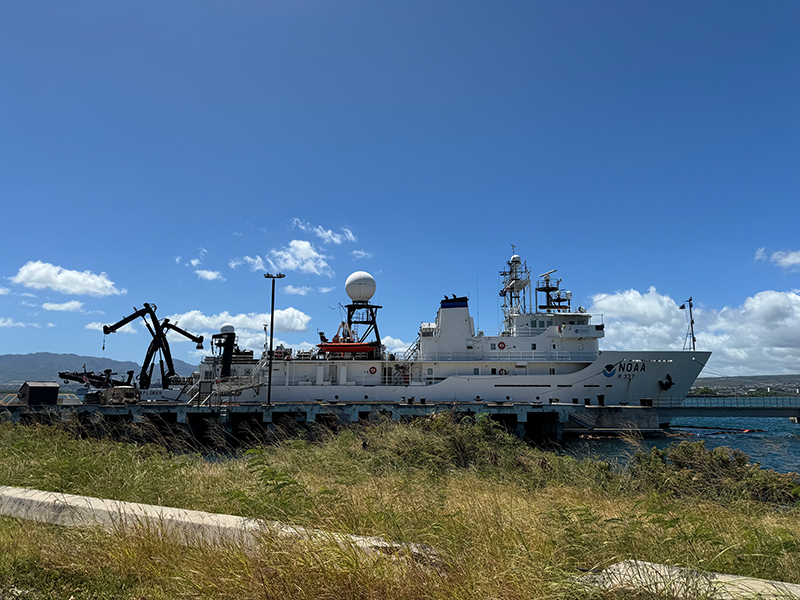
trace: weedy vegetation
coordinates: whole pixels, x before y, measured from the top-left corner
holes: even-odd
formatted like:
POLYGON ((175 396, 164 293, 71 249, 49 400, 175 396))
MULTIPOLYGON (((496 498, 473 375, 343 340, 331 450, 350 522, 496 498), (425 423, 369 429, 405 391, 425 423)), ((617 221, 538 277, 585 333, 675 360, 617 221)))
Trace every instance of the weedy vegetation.
POLYGON ((337 431, 313 430, 302 435, 278 436, 246 451, 214 455, 168 451, 156 444, 123 443, 53 427, 0 424, 0 484, 263 518, 332 531, 378 536, 388 540, 429 545, 441 556, 437 564, 367 554, 330 544, 266 536, 257 548, 197 545, 185 547, 157 535, 65 528, 0 517, 0 597, 165 599, 170 598, 339 598, 400 599, 643 598, 642 592, 604 592, 585 588, 576 583, 582 572, 630 559, 800 583, 800 477, 761 469, 740 452, 723 448, 710 451, 700 442, 683 442, 664 450, 636 450, 624 466, 590 458, 581 460, 527 446, 485 417, 457 420, 447 413, 410 423, 379 422, 337 431))

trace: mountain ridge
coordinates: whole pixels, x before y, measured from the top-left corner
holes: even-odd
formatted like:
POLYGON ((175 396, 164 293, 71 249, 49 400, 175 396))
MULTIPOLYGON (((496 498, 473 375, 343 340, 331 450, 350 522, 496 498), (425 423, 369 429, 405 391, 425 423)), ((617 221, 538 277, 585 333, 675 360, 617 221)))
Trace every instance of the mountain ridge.
MULTIPOLYGON (((44 352, 24 354, 10 354, 0 355, 0 386, 8 388, 19 387, 26 381, 59 381, 58 372, 83 371, 84 367, 88 371, 100 373, 107 369, 124 377, 129 370, 133 370, 136 378, 141 370, 141 365, 131 361, 121 361, 101 357, 85 356, 74 354, 63 354, 44 352)), ((177 374, 181 376, 190 376, 197 367, 178 359, 173 359, 174 366, 177 374)), ((154 370, 154 381, 161 378, 158 366, 154 370)), ((68 385, 61 382, 63 388, 68 385)))

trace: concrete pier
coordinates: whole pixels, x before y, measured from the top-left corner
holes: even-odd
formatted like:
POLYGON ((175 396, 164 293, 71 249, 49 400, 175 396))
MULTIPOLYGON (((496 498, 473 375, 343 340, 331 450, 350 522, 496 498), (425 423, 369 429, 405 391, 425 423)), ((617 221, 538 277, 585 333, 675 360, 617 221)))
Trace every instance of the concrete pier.
POLYGON ((209 445, 243 442, 279 431, 291 433, 300 429, 320 426, 334 428, 384 419, 406 421, 448 411, 458 418, 485 415, 522 439, 536 443, 561 442, 565 436, 638 432, 643 434, 654 433, 677 417, 764 417, 800 419, 800 397, 772 398, 690 398, 639 399, 627 405, 604 406, 558 403, 554 404, 474 401, 446 403, 426 403, 409 399, 404 402, 367 401, 350 403, 336 402, 258 403, 237 404, 230 403, 214 406, 167 403, 144 403, 124 405, 44 404, 39 405, 7 404, 0 407, 0 417, 19 423, 72 423, 91 431, 147 436, 181 437, 209 445))

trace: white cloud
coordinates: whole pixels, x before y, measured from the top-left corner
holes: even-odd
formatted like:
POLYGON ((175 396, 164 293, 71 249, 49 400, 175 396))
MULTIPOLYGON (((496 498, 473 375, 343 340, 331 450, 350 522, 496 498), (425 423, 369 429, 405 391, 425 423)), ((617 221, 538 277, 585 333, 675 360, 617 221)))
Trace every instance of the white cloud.
POLYGON ((402 355, 409 347, 411 345, 399 339, 390 336, 386 336, 381 338, 382 344, 386 347, 386 351, 393 354, 398 355, 402 355))
POLYGON ((64 269, 59 266, 39 261, 28 261, 13 278, 9 279, 13 282, 34 289, 50 289, 62 293, 75 295, 82 294, 94 296, 105 296, 126 294, 128 290, 115 288, 114 282, 110 281, 105 273, 95 274, 89 271, 77 271, 64 269))
POLYGON ((243 259, 249 266, 250 270, 254 272, 261 271, 266 271, 266 267, 263 260, 260 256, 254 257, 245 256, 243 259))
POLYGON ((42 304, 42 308, 48 311, 55 311, 78 312, 84 307, 84 303, 79 301, 70 301, 63 303, 51 303, 47 302, 42 304))
MULTIPOLYGON (((764 291, 746 299, 740 307, 717 310, 695 305, 693 311, 698 350, 709 350, 713 352, 708 369, 702 375, 740 375, 797 373, 800 362, 800 291, 795 290, 787 292, 764 291)), ((680 310, 676 302, 652 288, 644 295, 634 290, 594 296, 590 313, 603 313, 606 337, 600 340, 600 348, 608 350, 679 350, 683 348, 688 330, 688 310, 680 310)))
MULTIPOLYGON (((228 323, 234 326, 240 347, 252 349, 264 347, 265 339, 264 326, 270 322, 270 313, 263 313, 231 314, 226 311, 215 315, 206 315, 196 309, 186 313, 173 315, 168 317, 172 323, 177 324, 182 328, 195 334, 202 334, 210 343, 211 335, 218 333, 221 326, 228 323)), ((300 332, 306 330, 310 317, 293 308, 275 311, 275 332, 300 332)), ((208 349, 192 354, 198 356, 208 356, 208 349)), ((273 343, 288 345, 275 338, 273 343)))
POLYGON ((754 257, 755 260, 764 260, 767 258, 766 255, 766 251, 764 247, 761 247, 756 250, 754 257))
POLYGON ((262 258, 258 256, 254 257, 246 256, 244 257, 231 259, 227 265, 232 269, 236 269, 246 263, 249 265, 249 269, 254 272, 261 271, 266 271, 266 267, 262 258))
POLYGON ((189 261, 190 265, 195 268, 201 264, 201 260, 199 259, 193 259, 189 261))
POLYGON ((291 285, 287 285, 281 288, 282 292, 288 294, 293 295, 297 295, 306 296, 311 292, 311 288, 307 287, 298 287, 291 285))
POLYGON ((6 295, 10 293, 10 291, 8 288, 0 287, 0 295, 6 295))
POLYGON ((336 289, 335 287, 319 287, 318 290, 319 293, 324 294, 330 293, 336 289))
POLYGON ((332 243, 338 245, 344 242, 355 242, 356 238, 350 229, 345 227, 341 228, 341 233, 337 233, 330 229, 326 229, 321 226, 315 226, 298 218, 294 218, 292 221, 293 226, 297 227, 303 231, 308 232, 312 232, 325 243, 332 243))
POLYGON ((355 251, 351 251, 351 255, 357 260, 363 259, 366 258, 370 258, 373 256, 372 253, 366 251, 360 250, 353 250, 355 251))
POLYGON ((27 324, 15 321, 9 318, 0 317, 0 327, 27 327, 27 324))
MULTIPOLYGON (((133 323, 128 323, 120 328, 116 330, 115 334, 119 332, 130 334, 137 334, 138 330, 133 323)), ((97 322, 91 322, 85 325, 85 329, 99 331, 103 332, 103 326, 108 324, 107 323, 97 322)))
POLYGON ((333 276, 333 272, 326 261, 329 257, 319 253, 310 242, 301 240, 292 240, 286 248, 270 250, 268 260, 273 269, 281 271, 294 271, 309 274, 333 276))
POLYGON ((800 267, 800 251, 788 252, 778 251, 771 254, 770 260, 775 263, 784 268, 788 268, 792 269, 800 267))
POLYGON ((195 270, 195 274, 197 274, 200 279, 211 281, 214 280, 226 280, 222 276, 220 272, 201 269, 197 269, 199 270, 195 270))
MULTIPOLYGON (((269 313, 252 313, 232 315, 226 311, 215 315, 205 315, 197 309, 186 313, 169 316, 171 322, 177 324, 182 328, 192 332, 200 331, 216 333, 223 324, 230 323, 237 329, 254 330, 263 331, 264 324, 269 323, 270 317, 269 313)), ((292 332, 305 331, 311 317, 293 308, 275 310, 275 331, 292 332)))
POLYGON ((685 314, 670 297, 659 294, 652 286, 645 295, 635 290, 628 290, 611 294, 599 294, 592 297, 593 305, 588 311, 594 314, 601 313, 606 324, 605 337, 600 341, 601 348, 611 350, 680 350, 683 346, 683 335, 685 331, 685 314))

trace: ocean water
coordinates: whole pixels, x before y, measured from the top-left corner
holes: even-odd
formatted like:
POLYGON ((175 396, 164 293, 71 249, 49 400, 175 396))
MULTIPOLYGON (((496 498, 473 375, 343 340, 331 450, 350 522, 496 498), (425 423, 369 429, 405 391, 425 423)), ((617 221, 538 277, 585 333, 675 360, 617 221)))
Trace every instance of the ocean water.
POLYGON ((687 418, 673 419, 669 429, 665 429, 663 436, 632 440, 621 438, 607 438, 587 440, 579 439, 567 440, 564 445, 566 453, 580 458, 590 456, 605 460, 624 462, 638 449, 648 450, 653 447, 661 448, 684 440, 691 441, 703 440, 708 449, 724 446, 739 449, 749 456, 752 462, 758 462, 761 467, 781 472, 800 472, 800 424, 791 423, 788 418, 687 418))

